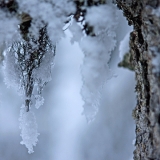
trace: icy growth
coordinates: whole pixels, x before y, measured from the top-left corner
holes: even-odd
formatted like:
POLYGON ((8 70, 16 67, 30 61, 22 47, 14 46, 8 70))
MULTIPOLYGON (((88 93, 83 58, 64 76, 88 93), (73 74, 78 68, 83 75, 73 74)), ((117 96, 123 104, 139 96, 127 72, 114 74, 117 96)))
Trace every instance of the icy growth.
POLYGON ((94 33, 97 35, 92 37, 90 36, 84 37, 82 41, 80 42, 80 46, 84 53, 84 58, 82 68, 82 72, 81 70, 82 76, 83 84, 81 92, 82 98, 84 102, 84 111, 83 113, 86 117, 88 122, 90 122, 94 119, 96 114, 98 110, 99 102, 101 95, 101 91, 102 87, 108 78, 110 78, 111 74, 108 64, 108 63, 110 59, 111 51, 113 51, 116 45, 116 41, 115 39, 116 35, 115 31, 117 23, 116 22, 117 15, 116 14, 116 10, 114 6, 110 5, 105 5, 103 6, 92 7, 87 10, 87 12, 86 21, 92 26, 94 27, 94 33))
POLYGON ((3 67, 4 71, 3 69, 4 73, 4 81, 8 88, 13 87, 14 87, 19 90, 20 86, 21 76, 20 66, 16 63, 15 53, 10 49, 12 48, 10 48, 5 51, 6 56, 5 54, 5 60, 3 62, 4 66, 3 64, 4 69, 3 67))
POLYGON ((31 112, 26 112, 25 110, 25 106, 23 105, 20 112, 20 119, 19 117, 20 124, 19 128, 21 129, 21 134, 20 134, 22 138, 22 141, 20 142, 23 146, 24 144, 28 150, 29 155, 30 154, 34 152, 33 150, 33 146, 37 146, 36 145, 38 141, 37 137, 40 135, 37 131, 37 126, 35 117, 34 113, 30 111, 31 112))
POLYGON ((41 95, 37 95, 35 96, 36 102, 35 106, 37 109, 44 104, 44 99, 41 95))
POLYGON ((121 60, 122 60, 125 54, 129 52, 129 44, 130 32, 127 34, 126 35, 122 41, 120 42, 119 51, 119 56, 121 60))
POLYGON ((109 33, 108 34, 108 35, 112 35, 112 33, 114 37, 115 35, 114 30, 117 23, 116 17, 117 17, 116 13, 116 9, 115 6, 111 5, 101 5, 99 6, 94 6, 87 9, 86 21, 90 24, 88 25, 90 25, 94 27, 94 33, 97 34, 101 34, 104 30, 109 33))
POLYGON ((41 95, 43 88, 46 84, 47 82, 51 81, 51 69, 52 69, 55 52, 55 46, 53 46, 53 50, 51 49, 46 49, 47 51, 46 52, 40 60, 40 62, 39 63, 39 59, 35 59, 34 62, 30 63, 30 66, 27 65, 30 60, 30 54, 24 50, 23 46, 20 46, 24 43, 25 45, 25 42, 22 41, 21 43, 16 43, 7 50, 6 49, 6 54, 4 62, 4 78, 5 84, 9 87, 15 87, 18 91, 20 94, 25 96, 25 99, 29 99, 29 103, 33 100, 33 95, 37 95, 37 97, 35 97, 36 102, 35 107, 38 108, 42 105, 43 105, 44 100, 41 95), (20 55, 24 58, 19 59, 20 55), (20 51, 18 51, 19 49, 20 47, 20 51), (37 66, 34 65, 37 64, 37 66))
POLYGON ((42 85, 42 86, 46 83, 50 81, 51 81, 51 70, 54 64, 53 59, 54 61, 54 56, 55 52, 51 50, 47 52, 43 58, 43 60, 41 62, 40 66, 33 71, 33 76, 35 80, 36 83, 42 85))
POLYGON ((78 23, 74 21, 76 20, 73 20, 71 26, 70 24, 69 30, 70 30, 72 34, 71 43, 73 44, 75 42, 80 42, 81 38, 82 40, 83 35, 82 30, 80 26, 81 25, 76 24, 78 23))
POLYGON ((40 0, 18 0, 20 9, 24 12, 29 13, 33 19, 31 29, 30 27, 30 32, 36 36, 38 32, 38 29, 44 25, 44 23, 47 24, 47 30, 49 34, 48 34, 53 43, 55 43, 61 39, 64 35, 63 29, 62 29, 67 19, 68 15, 75 12, 75 7, 73 4, 73 2, 66 0, 50 0, 47 2, 44 0, 38 1, 40 0))
POLYGON ((1 23, 0 28, 0 45, 4 43, 5 41, 10 42, 12 42, 13 38, 15 40, 16 37, 18 40, 17 30, 19 22, 15 17, 13 17, 10 15, 1 10, 0 11, 0 25, 1 23))
MULTIPOLYGON (((8 15, 2 11, 0 11, 0 23, 4 25, 0 25, 0 44, 2 44, 7 41, 9 48, 5 50, 4 71, 5 82, 8 87, 15 87, 21 95, 23 95, 25 103, 21 112, 21 116, 20 120, 21 122, 20 127, 22 131, 21 135, 22 137, 22 144, 25 144, 29 151, 29 153, 33 153, 33 148, 36 144, 38 134, 36 130, 37 127, 35 122, 35 118, 33 114, 30 110, 35 98, 35 107, 38 109, 44 103, 44 99, 41 94, 43 88, 51 79, 51 69, 53 65, 53 61, 55 54, 55 45, 64 35, 63 27, 68 19, 69 15, 73 14, 75 11, 75 7, 71 1, 65 0, 40 0, 17 0, 18 4, 18 16, 16 15, 19 18, 20 22, 15 18, 8 15), (16 29, 21 28, 20 23, 25 22, 24 16, 29 14, 31 18, 31 26, 29 29, 29 34, 20 36, 16 29), (18 38, 14 39, 13 36, 18 38), (11 39, 11 43, 8 43, 11 39), (26 114, 24 108, 26 108, 26 114)), ((2 48, 0 45, 0 50, 2 48)))

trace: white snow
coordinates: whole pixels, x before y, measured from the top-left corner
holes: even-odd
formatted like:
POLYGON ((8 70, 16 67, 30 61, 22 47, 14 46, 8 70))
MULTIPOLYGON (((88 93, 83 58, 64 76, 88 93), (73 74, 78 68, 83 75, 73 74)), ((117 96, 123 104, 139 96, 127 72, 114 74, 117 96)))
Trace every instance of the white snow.
POLYGON ((89 122, 93 121, 98 110, 100 98, 101 96, 101 90, 103 86, 107 79, 111 77, 111 73, 109 68, 108 63, 109 62, 111 53, 114 49, 116 45, 116 41, 115 37, 116 37, 115 31, 117 24, 116 19, 117 21, 117 10, 111 5, 102 5, 104 6, 91 7, 87 9, 87 13, 86 20, 90 25, 94 27, 94 33, 97 35, 93 37, 88 36, 83 38, 81 42, 80 41, 80 46, 82 50, 84 53, 84 58, 81 72, 82 74, 83 85, 81 91, 82 98, 84 102, 84 110, 83 114, 85 115, 88 122, 89 122))
POLYGON ((63 29, 62 29, 65 24, 68 15, 75 12, 75 7, 71 1, 65 0, 50 0, 50 2, 49 3, 44 0, 38 1, 40 0, 27 0, 29 1, 23 0, 18 0, 20 9, 24 12, 29 13, 33 19, 33 22, 30 31, 32 34, 36 36, 40 27, 43 27, 44 23, 47 24, 48 31, 50 38, 54 44, 60 40, 64 35, 63 29))
POLYGON ((21 133, 20 136, 22 137, 22 141, 20 142, 23 146, 24 144, 28 150, 29 155, 30 154, 34 152, 33 150, 33 146, 37 146, 36 145, 38 141, 38 138, 36 138, 40 135, 37 131, 37 127, 38 129, 37 125, 36 120, 34 113, 30 111, 28 112, 27 113, 24 105, 22 105, 20 113, 20 119, 19 117, 20 124, 19 128, 21 129, 21 133))
POLYGON ((72 34, 71 43, 73 44, 75 42, 80 42, 83 36, 82 29, 80 26, 80 24, 79 26, 75 20, 72 20, 72 24, 69 26, 69 30, 70 30, 72 34))
POLYGON ((21 73, 19 67, 20 66, 16 63, 15 54, 14 52, 10 50, 10 48, 6 50, 5 53, 5 60, 3 62, 3 69, 4 77, 4 81, 8 88, 9 87, 13 87, 17 89, 18 91, 20 87, 21 73))
POLYGON ((99 34, 105 30, 105 31, 109 33, 110 35, 113 30, 113 35, 117 24, 116 18, 117 18, 116 12, 117 10, 114 5, 108 4, 106 5, 94 6, 87 9, 86 21, 90 24, 88 25, 94 26, 94 32, 96 35, 99 34))

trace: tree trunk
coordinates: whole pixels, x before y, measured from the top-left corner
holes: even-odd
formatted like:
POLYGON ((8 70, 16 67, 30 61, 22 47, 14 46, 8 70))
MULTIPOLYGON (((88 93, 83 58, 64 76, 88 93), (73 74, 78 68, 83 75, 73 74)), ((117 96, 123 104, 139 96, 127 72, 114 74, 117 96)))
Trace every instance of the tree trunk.
POLYGON ((130 44, 131 62, 134 67, 134 72, 135 70, 137 85, 136 83, 137 100, 137 104, 133 112, 133 115, 135 119, 136 125, 136 140, 135 144, 136 148, 134 152, 134 160, 160 160, 160 0, 117 0, 116 2, 118 7, 123 10, 124 14, 127 19, 129 24, 134 26, 134 31, 130 35, 130 44))

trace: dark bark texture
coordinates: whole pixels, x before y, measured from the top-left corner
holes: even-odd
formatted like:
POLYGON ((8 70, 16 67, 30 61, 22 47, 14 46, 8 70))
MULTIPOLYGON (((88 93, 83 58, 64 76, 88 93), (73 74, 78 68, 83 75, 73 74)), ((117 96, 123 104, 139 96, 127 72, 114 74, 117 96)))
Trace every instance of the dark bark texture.
POLYGON ((156 58, 158 62, 158 57, 160 53, 160 0, 117 0, 116 2, 118 7, 123 10, 123 12, 128 21, 129 25, 133 25, 134 29, 130 36, 130 51, 131 57, 130 61, 134 67, 134 72, 135 70, 137 85, 136 83, 137 100, 137 104, 133 112, 133 116, 135 120, 136 124, 136 140, 135 144, 136 148, 134 152, 134 160, 160 160, 160 62, 156 63, 158 64, 153 63, 156 58))

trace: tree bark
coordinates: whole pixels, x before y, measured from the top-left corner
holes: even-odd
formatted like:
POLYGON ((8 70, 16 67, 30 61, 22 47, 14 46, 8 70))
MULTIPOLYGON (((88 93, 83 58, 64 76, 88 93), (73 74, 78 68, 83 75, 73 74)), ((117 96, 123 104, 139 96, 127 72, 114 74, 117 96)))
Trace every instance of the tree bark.
POLYGON ((127 19, 129 24, 134 26, 134 30, 130 35, 130 49, 131 59, 130 61, 134 67, 134 72, 135 70, 137 85, 136 83, 137 100, 137 104, 133 112, 133 114, 136 124, 136 140, 135 144, 136 148, 134 152, 134 160, 160 160, 160 0, 117 0, 116 2, 118 7, 123 10, 123 12, 127 19))

